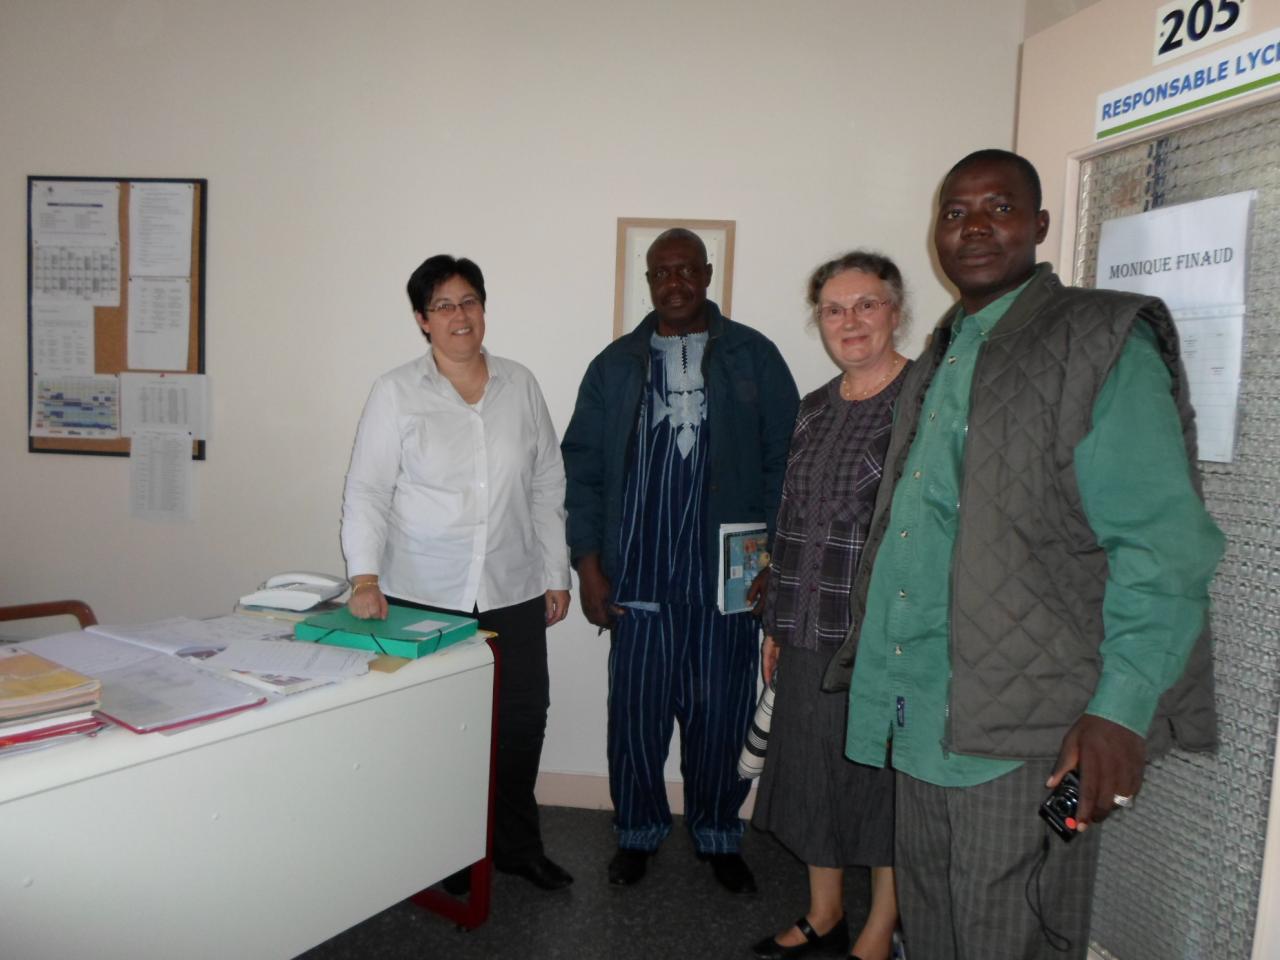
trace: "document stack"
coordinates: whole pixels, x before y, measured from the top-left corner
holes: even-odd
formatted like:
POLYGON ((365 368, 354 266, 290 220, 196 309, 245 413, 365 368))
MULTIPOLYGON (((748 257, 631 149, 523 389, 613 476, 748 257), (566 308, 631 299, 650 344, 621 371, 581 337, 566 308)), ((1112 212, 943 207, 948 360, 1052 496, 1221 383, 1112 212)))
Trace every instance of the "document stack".
POLYGON ((0 647, 0 755, 57 742, 61 739, 96 732, 104 725, 92 712, 99 706, 100 686, 99 682, 17 646, 0 647))

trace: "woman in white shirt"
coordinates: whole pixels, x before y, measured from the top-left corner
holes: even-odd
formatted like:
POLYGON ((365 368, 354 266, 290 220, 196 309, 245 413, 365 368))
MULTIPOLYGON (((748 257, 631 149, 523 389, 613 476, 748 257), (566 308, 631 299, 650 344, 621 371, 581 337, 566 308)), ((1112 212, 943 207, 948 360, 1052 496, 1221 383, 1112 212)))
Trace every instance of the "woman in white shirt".
POLYGON ((564 528, 564 473, 557 439, 539 386, 526 367, 483 350, 486 294, 482 272, 472 261, 441 254, 428 259, 409 278, 408 293, 415 317, 429 344, 426 354, 385 374, 375 382, 360 420, 344 492, 342 544, 353 589, 348 609, 359 618, 386 618, 388 603, 478 617, 481 628, 496 632, 503 673, 499 689, 494 838, 494 867, 523 877, 543 889, 560 889, 573 878, 544 855, 534 792, 549 702, 545 628, 564 619, 570 601, 568 556, 564 528))

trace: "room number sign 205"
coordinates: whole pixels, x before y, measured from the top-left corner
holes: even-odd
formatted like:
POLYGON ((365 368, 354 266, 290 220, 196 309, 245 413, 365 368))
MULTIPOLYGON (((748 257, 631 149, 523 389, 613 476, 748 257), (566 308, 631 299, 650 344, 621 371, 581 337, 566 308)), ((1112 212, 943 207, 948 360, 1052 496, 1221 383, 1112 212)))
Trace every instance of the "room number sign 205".
POLYGON ((1157 64, 1198 51, 1218 42, 1247 32, 1251 0, 1175 0, 1160 7, 1156 12, 1155 42, 1153 63, 1157 64))

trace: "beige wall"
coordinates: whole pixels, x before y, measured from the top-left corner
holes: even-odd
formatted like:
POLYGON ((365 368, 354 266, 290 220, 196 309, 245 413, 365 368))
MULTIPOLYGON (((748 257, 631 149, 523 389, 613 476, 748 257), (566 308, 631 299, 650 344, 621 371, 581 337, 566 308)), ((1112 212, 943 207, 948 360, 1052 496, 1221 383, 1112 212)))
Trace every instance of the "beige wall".
POLYGON ((1082 9, 1100 0, 1027 0, 1026 13, 1025 36, 1030 37, 1072 16, 1082 9))
MULTIPOLYGON (((1056 264, 1064 278, 1069 279, 1078 160, 1122 143, 1151 136, 1154 131, 1172 128, 1276 94, 1275 90, 1231 101, 1123 135, 1109 137, 1104 146, 1094 143, 1093 114, 1097 95, 1158 71, 1151 63, 1157 4, 1146 0, 1098 0, 1074 16, 1027 38, 1023 46, 1017 129, 1017 150, 1035 163, 1042 177, 1046 209, 1050 210, 1052 224, 1048 239, 1040 249, 1040 257, 1056 264)), ((1280 27, 1280 5, 1258 5, 1251 8, 1252 35, 1280 27)))
MULTIPOLYGON (((901 260, 922 318, 906 347, 913 350, 950 297, 932 273, 928 244, 931 192, 952 156, 983 145, 1011 145, 1022 0, 989 0, 975 11, 944 0, 917 0, 909 17, 895 5, 806 0, 783 4, 736 0, 620 4, 567 0, 553 3, 295 0, 4 0, 0 7, 0 317, 0 603, 77 594, 109 621, 219 613, 271 571, 290 568, 341 570, 338 536, 340 494, 356 420, 373 378, 423 349, 402 285, 422 257, 444 250, 475 257, 488 274, 490 348, 528 364, 542 383, 558 430, 567 423, 581 372, 611 334, 617 216, 736 218, 735 315, 774 337, 806 391, 832 370, 803 325, 803 277, 819 260, 856 244, 873 244, 901 260), (130 519, 127 508, 128 463, 122 459, 26 454, 25 177, 31 173, 209 178, 207 338, 213 424, 208 461, 194 465, 197 519, 173 526, 130 519), (963 83, 939 81, 956 48, 984 51, 946 70, 963 71, 963 83)), ((603 773, 605 645, 576 610, 552 635, 553 707, 543 769, 603 773)))

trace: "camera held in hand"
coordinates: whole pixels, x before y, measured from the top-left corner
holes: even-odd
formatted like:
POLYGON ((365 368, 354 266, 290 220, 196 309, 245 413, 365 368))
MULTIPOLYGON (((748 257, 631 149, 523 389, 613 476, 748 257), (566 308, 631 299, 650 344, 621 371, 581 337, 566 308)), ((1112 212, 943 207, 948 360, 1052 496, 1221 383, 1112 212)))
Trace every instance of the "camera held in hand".
POLYGON ((1076 814, 1079 797, 1079 782, 1077 772, 1073 770, 1066 773, 1055 789, 1042 803, 1039 808, 1039 814, 1065 842, 1069 842, 1075 837, 1077 824, 1076 814))

